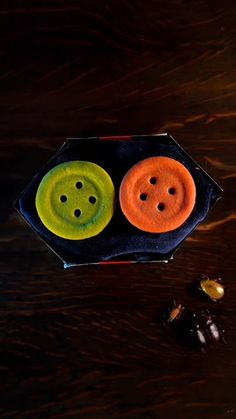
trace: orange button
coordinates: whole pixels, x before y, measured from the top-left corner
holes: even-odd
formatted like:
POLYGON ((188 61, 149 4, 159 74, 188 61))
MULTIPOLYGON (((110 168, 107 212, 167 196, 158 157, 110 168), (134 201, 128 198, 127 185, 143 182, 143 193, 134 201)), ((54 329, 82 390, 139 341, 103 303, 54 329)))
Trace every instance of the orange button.
POLYGON ((145 159, 139 162, 132 167, 123 178, 120 188, 119 198, 122 211, 131 224, 144 231, 152 233, 164 233, 175 229, 181 226, 187 219, 191 213, 195 205, 196 191, 194 180, 186 167, 179 162, 171 158, 160 156, 145 159))

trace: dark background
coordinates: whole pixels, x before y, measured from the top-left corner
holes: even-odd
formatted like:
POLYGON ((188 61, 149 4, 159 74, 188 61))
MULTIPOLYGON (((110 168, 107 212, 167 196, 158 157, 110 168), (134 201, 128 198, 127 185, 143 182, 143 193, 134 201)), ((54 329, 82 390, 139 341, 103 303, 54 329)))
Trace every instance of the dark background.
POLYGON ((235 0, 157 1, 152 0, 22 1, 0 1, 0 157, 1 214, 0 260, 0 418, 6 418, 159 419, 199 419, 236 418, 235 346, 235 277, 236 269, 235 212, 236 144, 235 132, 236 112, 236 21, 235 0), (29 181, 67 137, 170 132, 186 150, 224 188, 224 195, 203 224, 187 239, 169 265, 155 264, 85 267, 64 271, 61 262, 33 232, 12 208, 12 202, 29 181), (204 306, 211 309, 217 321, 226 331, 227 345, 220 344, 209 347, 205 356, 176 341, 162 323, 161 313, 175 299, 199 312, 204 306), (226 294, 222 304, 198 300, 188 292, 189 285, 201 273, 224 278, 226 294))

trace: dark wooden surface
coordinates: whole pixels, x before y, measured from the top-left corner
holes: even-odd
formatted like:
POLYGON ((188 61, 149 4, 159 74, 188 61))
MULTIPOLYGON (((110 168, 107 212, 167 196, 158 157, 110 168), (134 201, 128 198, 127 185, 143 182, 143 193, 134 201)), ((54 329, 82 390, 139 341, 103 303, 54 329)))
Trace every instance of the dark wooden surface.
POLYGON ((14 419, 25 418, 142 419, 211 419, 236 418, 235 297, 236 253, 236 195, 235 190, 236 158, 236 23, 235 0, 156 1, 132 0, 47 0, 21 1, 1 1, 0 22, 0 157, 1 214, 0 260, 0 417, 14 419), (224 195, 206 220, 183 245, 169 265, 152 265, 85 267, 64 271, 60 261, 31 230, 12 208, 12 202, 31 178, 68 136, 81 136, 153 133, 169 131, 185 148, 224 188, 224 195), (227 345, 211 346, 204 356, 177 343, 162 325, 161 312, 174 298, 198 311, 204 307, 210 308, 226 331, 227 345), (226 294, 222 304, 203 302, 188 294, 188 286, 201 272, 224 278, 226 294))

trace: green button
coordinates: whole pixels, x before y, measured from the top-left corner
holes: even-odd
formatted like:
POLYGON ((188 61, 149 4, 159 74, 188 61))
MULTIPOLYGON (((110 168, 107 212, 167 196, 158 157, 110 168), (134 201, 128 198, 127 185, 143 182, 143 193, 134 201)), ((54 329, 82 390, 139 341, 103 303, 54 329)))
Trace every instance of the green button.
POLYGON ((84 161, 71 161, 60 164, 49 171, 42 180, 38 188, 36 195, 36 207, 39 217, 46 228, 56 235, 63 238, 73 240, 80 240, 95 236, 101 232, 110 221, 114 213, 115 191, 113 183, 110 177, 106 171, 95 163, 84 161))

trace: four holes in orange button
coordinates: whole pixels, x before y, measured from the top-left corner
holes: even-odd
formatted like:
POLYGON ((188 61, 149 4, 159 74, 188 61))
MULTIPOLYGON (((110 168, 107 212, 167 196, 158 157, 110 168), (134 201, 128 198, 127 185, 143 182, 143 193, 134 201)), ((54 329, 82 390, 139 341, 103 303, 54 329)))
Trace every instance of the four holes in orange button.
POLYGON ((187 219, 194 208, 196 196, 196 187, 193 179, 186 167, 176 160, 168 157, 160 156, 158 157, 151 157, 143 160, 134 165, 127 173, 123 179, 120 188, 120 204, 123 213, 129 222, 141 230, 154 233, 164 233, 175 229, 181 226, 187 219))

